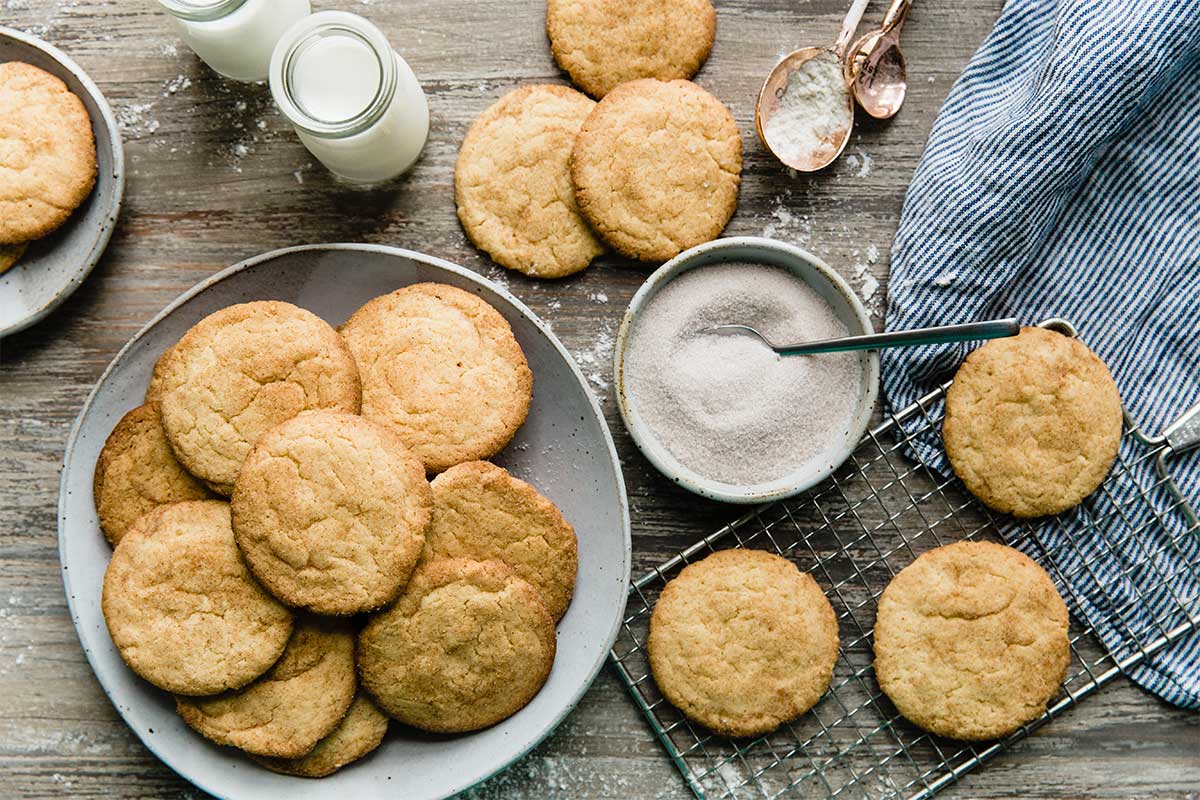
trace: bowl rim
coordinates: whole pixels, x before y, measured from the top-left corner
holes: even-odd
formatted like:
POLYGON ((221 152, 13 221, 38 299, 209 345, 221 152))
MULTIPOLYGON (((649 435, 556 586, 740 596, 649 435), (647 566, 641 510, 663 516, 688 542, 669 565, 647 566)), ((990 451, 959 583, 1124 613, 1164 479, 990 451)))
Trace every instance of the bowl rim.
POLYGON ((581 386, 594 415, 600 421, 604 444, 613 470, 619 499, 624 559, 621 594, 621 610, 615 616, 586 678, 563 706, 523 750, 501 765, 472 781, 458 786, 449 797, 481 784, 510 768, 550 737, 590 690, 608 660, 624 620, 632 573, 632 545, 630 509, 622 466, 609 425, 601 407, 576 361, 546 323, 505 287, 473 271, 444 259, 404 248, 366 243, 319 243, 279 248, 244 259, 205 278, 180 294, 158 312, 124 344, 95 381, 72 425, 65 447, 60 479, 56 532, 61 575, 70 618, 94 678, 129 729, 156 758, 190 784, 216 797, 234 800, 206 781, 184 774, 160 751, 159 740, 149 737, 125 720, 125 712, 100 676, 93 653, 84 640, 76 607, 78 603, 72 584, 72 574, 64 567, 68 493, 67 480, 84 420, 103 384, 123 358, 151 329, 185 303, 225 279, 263 263, 295 253, 309 251, 365 251, 407 258, 445 270, 495 292, 535 326, 564 359, 581 386))
POLYGON ((877 351, 864 351, 866 388, 859 394, 859 404, 848 435, 842 446, 830 453, 829 464, 763 484, 739 486, 709 479, 682 465, 670 455, 630 406, 624 382, 624 358, 630 332, 645 307, 662 288, 684 271, 714 263, 753 260, 753 254, 747 255, 746 249, 770 254, 778 267, 783 262, 806 265, 824 280, 829 287, 846 301, 858 325, 851 333, 875 333, 869 313, 846 280, 817 256, 795 245, 763 237, 741 236, 714 240, 684 251, 655 270, 634 295, 622 318, 615 342, 613 361, 615 394, 622 421, 642 454, 668 479, 691 492, 710 499, 733 504, 758 504, 791 497, 813 487, 831 475, 851 454, 869 427, 878 398, 880 379, 880 359, 877 351), (709 258, 714 254, 730 253, 729 259, 709 258))
POLYGON ((96 84, 76 62, 60 49, 32 35, 0 24, 0 38, 8 38, 41 51, 61 66, 74 77, 93 100, 101 118, 92 120, 93 126, 102 124, 109 136, 112 164, 113 190, 104 201, 106 206, 104 218, 87 256, 67 281, 39 308, 9 324, 0 326, 0 338, 19 332, 43 320, 77 290, 98 264, 114 233, 123 204, 126 179, 124 147, 120 129, 109 103, 96 84))

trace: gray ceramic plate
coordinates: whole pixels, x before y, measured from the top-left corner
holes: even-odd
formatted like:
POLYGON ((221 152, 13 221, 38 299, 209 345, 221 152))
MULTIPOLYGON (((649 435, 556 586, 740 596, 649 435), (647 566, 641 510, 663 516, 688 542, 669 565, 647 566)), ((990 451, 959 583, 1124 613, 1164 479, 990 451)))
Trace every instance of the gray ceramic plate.
POLYGON ((577 367, 547 327, 511 294, 459 266, 413 252, 371 245, 322 245, 277 251, 238 264, 202 282, 170 305, 120 351, 85 403, 67 445, 60 495, 59 542, 64 581, 73 622, 96 676, 122 716, 144 743, 170 767, 200 788, 222 798, 352 798, 358 800, 373 798, 443 798, 469 787, 511 764, 547 736, 577 703, 602 666, 616 636, 625 605, 630 569, 629 517, 621 470, 607 426, 577 367), (396 725, 377 753, 331 777, 315 781, 272 774, 233 751, 214 746, 186 727, 175 714, 171 697, 137 678, 123 663, 109 637, 100 609, 101 581, 111 551, 100 532, 92 500, 92 476, 97 456, 110 430, 125 412, 139 405, 156 358, 194 323, 219 308, 248 300, 279 299, 308 308, 336 326, 370 298, 418 281, 445 282, 475 293, 496 307, 509 322, 536 376, 529 418, 497 461, 542 490, 575 526, 579 544, 579 570, 574 600, 558 627, 558 654, 548 683, 529 705, 503 723, 474 734, 451 737, 423 736, 396 725))
POLYGON ((58 49, 27 34, 0 25, 0 62, 24 61, 56 75, 82 100, 90 116, 97 147, 98 174, 95 188, 87 200, 58 231, 31 244, 19 262, 0 277, 0 337, 19 331, 45 317, 78 287, 95 266, 109 242, 121 207, 125 178, 123 149, 119 129, 107 102, 96 86, 75 62, 58 49))

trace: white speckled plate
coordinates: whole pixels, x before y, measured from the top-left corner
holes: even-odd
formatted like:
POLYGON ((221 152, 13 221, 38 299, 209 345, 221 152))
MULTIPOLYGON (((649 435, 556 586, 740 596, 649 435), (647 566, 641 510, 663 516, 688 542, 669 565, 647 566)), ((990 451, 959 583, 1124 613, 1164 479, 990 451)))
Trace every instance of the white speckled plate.
POLYGON ((56 48, 28 34, 0 25, 0 62, 21 61, 32 64, 61 78, 82 101, 90 116, 97 147, 98 177, 93 193, 59 230, 44 238, 31 243, 19 262, 0 277, 0 337, 19 331, 40 320, 62 303, 83 281, 98 262, 112 235, 121 206, 125 181, 123 148, 118 126, 107 102, 97 87, 72 59, 56 48))
POLYGON ((67 446, 60 493, 59 543, 64 582, 73 622, 96 676, 130 727, 155 754, 187 780, 219 798, 349 799, 394 798, 417 800, 448 797, 473 785, 513 763, 549 734, 577 703, 602 666, 616 636, 625 606, 630 570, 629 516, 621 470, 606 423, 578 368, 547 327, 507 291, 461 267, 413 252, 373 245, 315 245, 265 254, 224 270, 190 290, 165 309, 122 349, 100 379, 79 415, 67 446), (101 580, 111 552, 99 529, 92 498, 92 477, 98 453, 116 421, 140 403, 156 358, 194 323, 226 305, 257 299, 285 300, 309 309, 336 326, 370 298, 421 280, 444 282, 475 293, 496 307, 511 325, 534 373, 534 394, 528 420, 497 461, 551 497, 575 527, 579 543, 579 570, 574 600, 558 627, 558 653, 549 681, 531 703, 508 720, 478 733, 451 737, 422 735, 396 724, 380 749, 372 756, 322 781, 273 774, 233 751, 215 746, 187 728, 175 714, 172 698, 143 681, 126 668, 109 637, 100 609, 101 580))

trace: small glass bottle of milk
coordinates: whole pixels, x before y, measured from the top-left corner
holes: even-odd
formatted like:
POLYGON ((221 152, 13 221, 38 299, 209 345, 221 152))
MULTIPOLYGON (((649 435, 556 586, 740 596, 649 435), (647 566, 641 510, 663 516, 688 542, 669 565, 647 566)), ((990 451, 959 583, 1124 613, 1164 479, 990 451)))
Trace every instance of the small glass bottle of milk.
POLYGON ((288 30, 278 44, 271 60, 270 85, 276 104, 293 125, 308 150, 337 176, 357 184, 376 184, 395 178, 413 166, 423 149, 430 125, 427 101, 420 84, 410 67, 392 48, 384 34, 370 22, 349 12, 323 11, 301 20, 288 30))
POLYGON ((290 26, 311 13, 310 0, 159 0, 160 4, 174 19, 180 35, 192 50, 215 71, 228 78, 241 81, 261 81, 267 79, 271 56, 280 37, 290 26))

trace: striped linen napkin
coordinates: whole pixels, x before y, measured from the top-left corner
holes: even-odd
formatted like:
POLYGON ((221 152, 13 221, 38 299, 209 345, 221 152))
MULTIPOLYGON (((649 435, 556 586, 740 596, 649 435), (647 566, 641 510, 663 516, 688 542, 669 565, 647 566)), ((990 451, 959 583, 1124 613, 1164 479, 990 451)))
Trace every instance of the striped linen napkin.
MULTIPOLYGON (((1200 3, 1195 0, 1008 0, 999 20, 950 92, 910 187, 892 253, 887 328, 896 329, 1013 316, 1027 323, 1062 316, 1080 328, 1082 339, 1110 365, 1127 408, 1145 431, 1155 434, 1200 400, 1200 66, 1200 3)), ((1174 512, 1159 524, 1150 510, 1133 501, 1118 513, 1100 506, 1134 500, 1132 482, 1116 470, 1096 502, 1038 528, 1051 556, 1030 552, 1058 577, 1065 575, 1071 609, 1094 625, 1109 652, 1118 658, 1131 655, 1172 625, 1200 613, 1200 537, 1174 512), (1098 530, 1085 527, 1088 513, 1107 520, 1098 530), (1122 571, 1113 549, 1139 568, 1122 571)), ((960 345, 883 352, 884 387, 892 409, 903 408, 947 378, 969 348, 960 345)), ((1200 636, 1191 634, 1129 671, 1137 683, 1175 705, 1200 709, 1200 636)), ((1200 503, 1200 451, 1169 461, 1184 495, 1200 503)), ((950 470, 939 442, 930 437, 916 443, 916 456, 935 470, 950 470)), ((1127 441, 1121 451, 1144 486, 1155 484, 1151 462, 1136 464, 1138 450, 1127 441)))

